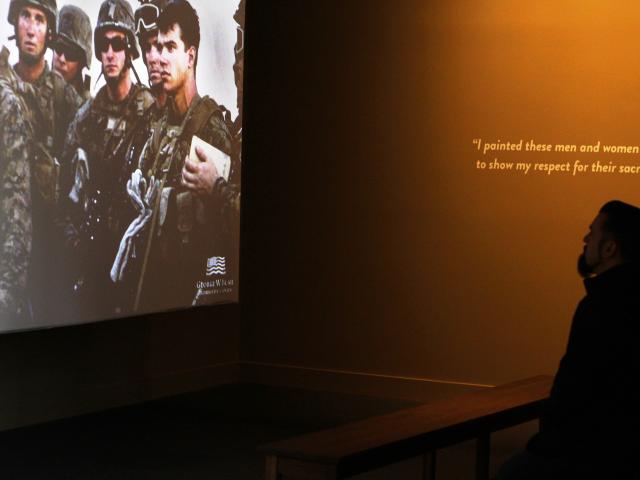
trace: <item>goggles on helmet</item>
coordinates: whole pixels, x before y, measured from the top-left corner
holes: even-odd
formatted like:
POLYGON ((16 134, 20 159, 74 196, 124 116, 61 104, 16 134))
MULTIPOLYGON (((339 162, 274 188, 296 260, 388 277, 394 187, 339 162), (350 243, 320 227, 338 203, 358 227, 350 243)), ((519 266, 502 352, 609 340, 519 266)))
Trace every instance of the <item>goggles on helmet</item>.
POLYGON ((152 3, 147 3, 140 6, 135 12, 134 25, 135 23, 135 32, 137 35, 157 28, 157 20, 160 14, 160 10, 158 6, 152 3))

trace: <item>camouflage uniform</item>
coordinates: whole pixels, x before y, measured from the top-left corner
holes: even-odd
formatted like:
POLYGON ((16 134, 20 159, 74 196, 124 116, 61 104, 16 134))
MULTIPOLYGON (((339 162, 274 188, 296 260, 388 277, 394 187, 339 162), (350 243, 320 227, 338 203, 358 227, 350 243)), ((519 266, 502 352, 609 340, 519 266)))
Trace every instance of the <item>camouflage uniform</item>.
POLYGON ((240 200, 241 196, 240 187, 241 183, 242 125, 242 89, 244 62, 244 35, 245 13, 245 0, 241 0, 235 12, 233 17, 238 25, 238 30, 242 32, 242 36, 238 38, 235 48, 234 76, 238 95, 237 99, 238 115, 232 122, 230 112, 223 107, 225 119, 232 138, 232 148, 231 152, 232 166, 228 181, 219 176, 214 183, 212 195, 214 201, 220 204, 226 218, 235 219, 235 229, 239 230, 240 200))
POLYGON ((0 69, 5 71, 0 74, 0 326, 7 325, 3 322, 19 321, 29 315, 27 292, 28 270, 32 237, 31 200, 31 183, 29 150, 31 127, 26 117, 26 109, 22 99, 14 92, 20 79, 7 73, 12 68, 7 64, 8 51, 4 50, 0 63, 0 69))
MULTIPOLYGON (((54 289, 59 285, 58 276, 63 267, 59 253, 60 247, 55 222, 55 210, 59 192, 59 177, 60 161, 67 129, 82 101, 74 88, 67 84, 60 74, 51 70, 46 62, 44 70, 36 81, 28 83, 33 89, 18 91, 27 106, 27 114, 33 126, 33 139, 31 172, 32 182, 32 205, 33 239, 29 277, 29 285, 34 317, 39 318, 49 318, 57 313, 51 307, 61 304, 58 299, 59 293, 54 289)), ((50 35, 55 37, 57 9, 55 0, 11 0, 8 17, 9 23, 15 26, 20 9, 25 5, 41 9, 47 17, 50 35)))
POLYGON ((226 124, 231 136, 231 150, 232 168, 231 168, 228 181, 221 176, 216 179, 213 186, 212 201, 217 202, 220 204, 225 216, 236 218, 236 222, 239 222, 241 191, 240 193, 241 176, 242 130, 242 117, 240 114, 233 122, 230 118, 230 112, 222 107, 224 111, 225 119, 226 124))
POLYGON ((61 75, 57 72, 50 70, 47 63, 43 74, 32 84, 36 92, 38 103, 35 107, 35 129, 36 141, 43 147, 42 158, 36 162, 35 180, 41 197, 47 207, 51 206, 58 200, 58 191, 59 161, 62 157, 67 130, 83 101, 74 88, 65 82, 61 75), (51 172, 51 160, 55 167, 55 173, 51 172))
POLYGON ((75 89, 66 83, 60 74, 50 70, 47 64, 43 73, 32 85, 36 93, 37 102, 31 109, 34 127, 34 147, 32 171, 33 188, 32 192, 33 210, 33 244, 29 278, 29 287, 35 318, 49 321, 52 317, 60 316, 63 305, 60 300, 60 276, 66 266, 62 262, 60 237, 56 223, 56 208, 59 197, 59 188, 60 162, 66 131, 75 113, 82 102, 75 89))
MULTIPOLYGON (((67 84, 60 74, 51 70, 46 62, 44 70, 38 79, 31 83, 35 92, 35 98, 29 97, 25 99, 33 122, 36 147, 34 153, 36 157, 33 168, 34 188, 34 211, 46 210, 46 216, 50 218, 50 214, 53 206, 57 200, 58 190, 59 161, 61 157, 68 126, 74 117, 82 100, 73 87, 67 84)), ((9 23, 15 26, 20 8, 25 5, 42 9, 48 20, 50 35, 56 36, 56 19, 57 9, 55 0, 11 0, 8 18, 9 23)))
POLYGON ((82 266, 78 286, 79 290, 85 289, 85 294, 78 290, 82 303, 95 314, 113 315, 118 302, 108 298, 112 286, 109 279, 110 266, 117 248, 123 222, 131 215, 131 207, 125 191, 127 172, 122 154, 123 148, 129 141, 132 132, 154 100, 148 88, 138 85, 133 85, 127 97, 120 104, 115 104, 109 99, 106 85, 102 87, 95 97, 82 106, 69 129, 65 149, 62 184, 66 191, 75 190, 77 203, 70 207, 73 228, 69 232, 73 238, 68 238, 68 243, 81 245, 76 255, 82 266), (88 174, 80 188, 77 182, 85 168, 88 174))
MULTIPOLYGON (((228 181, 221 176, 215 180, 213 187, 211 202, 220 206, 223 218, 226 218, 231 232, 239 232, 241 194, 242 138, 242 88, 244 64, 244 35, 245 13, 245 0, 241 0, 233 17, 242 35, 236 43, 235 50, 234 74, 238 95, 237 100, 238 116, 232 122, 230 112, 223 107, 226 124, 231 134, 232 144, 231 152, 232 166, 228 181)), ((233 257, 232 270, 237 271, 239 267, 239 259, 237 255, 233 257)))
MULTIPOLYGON (((68 131, 64 156, 62 186, 65 192, 70 192, 67 208, 70 225, 67 243, 76 247, 73 256, 77 263, 76 300, 84 314, 95 318, 109 316, 120 313, 121 307, 120 293, 109 277, 110 267, 117 250, 123 224, 132 214, 133 208, 126 194, 127 171, 123 151, 138 123, 143 120, 145 111, 153 104, 154 98, 148 88, 135 84, 121 102, 115 103, 109 98, 108 85, 103 86, 94 97, 80 108, 68 131)), ((138 56, 133 29, 133 14, 128 3, 121 0, 106 0, 101 6, 94 36, 95 56, 100 59, 95 42, 104 30, 112 29, 124 32, 129 40, 128 54, 130 59, 138 56)))
POLYGON ((195 135, 227 154, 231 154, 231 137, 220 108, 212 98, 196 96, 192 101, 190 108, 182 118, 171 118, 171 107, 164 110, 163 116, 150 124, 150 135, 142 150, 139 166, 149 181, 154 180, 158 183, 158 194, 153 207, 153 220, 139 240, 141 262, 133 269, 137 287, 137 311, 145 312, 162 309, 180 308, 195 303, 207 303, 207 296, 198 296, 197 282, 205 276, 207 258, 214 256, 232 256, 237 241, 220 205, 214 202, 213 198, 201 199, 185 189, 180 183, 184 161, 190 150, 191 138, 195 135))
MULTIPOLYGON (((87 69, 91 68, 92 50, 92 29, 89 17, 82 9, 72 5, 66 5, 60 10, 58 26, 58 32, 56 42, 60 44, 70 46, 83 52, 83 58, 82 62, 87 69)), ((87 75, 82 83, 82 89, 77 92, 85 101, 91 99, 90 90, 90 77, 87 75)))

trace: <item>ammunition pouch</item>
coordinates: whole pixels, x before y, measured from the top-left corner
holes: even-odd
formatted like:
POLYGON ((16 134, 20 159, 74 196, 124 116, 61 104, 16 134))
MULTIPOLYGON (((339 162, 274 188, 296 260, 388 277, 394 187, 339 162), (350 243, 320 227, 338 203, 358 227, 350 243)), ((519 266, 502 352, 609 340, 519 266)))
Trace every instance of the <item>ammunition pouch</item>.
POLYGON ((188 244, 190 234, 193 229, 195 219, 194 216, 194 198, 191 192, 183 191, 176 195, 177 227, 181 240, 182 244, 188 244))
POLYGON ((37 192, 47 205, 53 206, 57 202, 58 196, 58 182, 60 171, 60 165, 56 158, 51 155, 45 146, 39 142, 35 144, 33 160, 33 171, 32 173, 35 187, 37 192))

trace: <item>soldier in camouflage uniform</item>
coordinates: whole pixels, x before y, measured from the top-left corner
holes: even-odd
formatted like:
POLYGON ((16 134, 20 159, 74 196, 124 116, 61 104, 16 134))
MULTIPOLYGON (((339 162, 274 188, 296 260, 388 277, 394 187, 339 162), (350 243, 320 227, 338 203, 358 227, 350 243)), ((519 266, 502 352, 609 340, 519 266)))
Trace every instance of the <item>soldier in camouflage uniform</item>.
POLYGON ((105 0, 101 6, 94 34, 95 55, 101 63, 106 85, 99 90, 95 97, 81 107, 69 129, 65 146, 63 184, 69 193, 71 225, 69 242, 74 248, 73 256, 79 260, 78 278, 75 287, 81 310, 93 318, 108 316, 121 313, 119 292, 109 278, 110 267, 121 233, 121 218, 129 218, 131 205, 125 190, 127 180, 124 162, 120 152, 154 100, 149 90, 138 84, 133 84, 130 75, 133 60, 139 56, 134 31, 134 19, 131 7, 125 0, 105 0))
POLYGON ((24 98, 33 127, 32 200, 33 239, 29 279, 29 286, 35 316, 44 320, 55 314, 54 307, 61 304, 57 301, 58 293, 52 287, 59 284, 57 277, 63 265, 59 264, 60 258, 55 252, 59 250, 55 240, 54 210, 58 199, 59 186, 58 181, 60 160, 66 131, 81 102, 80 98, 73 88, 56 72, 50 70, 44 57, 47 49, 55 39, 56 29, 57 6, 55 0, 11 0, 7 19, 13 27, 19 54, 19 59, 14 69, 19 78, 33 88, 34 96, 25 91, 17 92, 24 98))
POLYGON ((239 244, 241 187, 242 119, 244 52, 244 23, 245 1, 241 0, 234 15, 234 19, 237 24, 237 40, 234 48, 235 60, 233 67, 234 77, 237 93, 237 102, 238 114, 235 120, 231 121, 230 112, 222 107, 224 111, 226 124, 231 134, 231 169, 228 180, 217 170, 213 161, 202 149, 196 148, 197 159, 186 159, 182 173, 182 185, 195 194, 208 199, 214 210, 219 208, 227 231, 226 238, 231 250, 234 241, 236 247, 227 263, 230 271, 236 273, 239 269, 239 244))
POLYGON ((54 67, 85 101, 91 98, 90 93, 90 76, 82 74, 84 68, 90 69, 92 54, 92 27, 88 15, 81 9, 72 5, 66 5, 60 10, 57 36, 54 47, 53 63, 54 67))
POLYGON ((185 187, 198 194, 212 195, 225 211, 225 216, 235 218, 237 224, 234 230, 239 230, 241 165, 242 137, 243 83, 244 57, 244 34, 245 0, 241 0, 234 15, 234 19, 237 24, 237 39, 234 49, 235 61, 233 66, 237 97, 238 116, 232 122, 230 112, 223 107, 226 123, 232 136, 232 168, 228 182, 217 170, 212 160, 201 150, 197 148, 198 159, 186 160, 183 172, 183 183, 185 187))
POLYGON ((0 328, 9 328, 16 326, 30 315, 27 286, 32 236, 30 150, 31 127, 26 117, 26 107, 21 98, 15 92, 19 79, 14 75, 8 62, 8 50, 3 49, 0 59, 0 328))
MULTIPOLYGON (((164 116, 164 109, 167 96, 163 89, 160 64, 160 57, 157 47, 157 37, 158 33, 157 22, 160 13, 169 0, 143 0, 134 15, 135 30, 148 74, 150 90, 155 100, 145 113, 142 121, 138 122, 127 143, 123 144, 117 155, 124 158, 124 169, 126 178, 130 178, 135 171, 139 169, 142 154, 146 151, 145 146, 154 129, 157 129, 164 116)), ((137 217, 120 232, 122 237, 116 257, 121 268, 118 274, 118 267, 113 267, 110 276, 113 282, 117 284, 122 299, 121 306, 123 312, 131 312, 133 308, 137 284, 131 271, 125 278, 124 270, 131 252, 134 237, 144 226, 140 219, 146 218, 147 223, 150 217, 150 208, 148 203, 139 212, 142 218, 137 217)), ((137 191, 146 182, 140 172, 137 176, 136 188, 128 184, 128 192, 137 191)), ((136 199, 132 198, 135 203, 145 200, 141 198, 136 199)), ((151 194, 145 191, 141 193, 151 194)))
POLYGON ((198 95, 195 75, 200 37, 198 16, 187 0, 172 0, 159 14, 157 43, 160 54, 161 77, 164 91, 168 94, 167 106, 161 119, 151 126, 151 135, 140 152, 140 170, 134 174, 129 185, 139 201, 140 214, 125 235, 112 270, 112 278, 119 280, 131 274, 136 280, 136 298, 134 309, 142 312, 183 307, 195 303, 207 303, 206 295, 200 295, 196 302, 199 281, 204 278, 208 258, 214 255, 225 256, 227 251, 224 223, 219 206, 211 204, 209 197, 201 197, 184 188, 181 181, 184 162, 189 152, 192 139, 195 135, 227 155, 231 154, 231 137, 224 120, 221 108, 210 97, 198 95), (134 241, 137 261, 132 265, 126 261, 131 248, 127 241, 134 241), (144 173, 146 180, 141 188, 136 187, 140 182, 140 172, 144 173))

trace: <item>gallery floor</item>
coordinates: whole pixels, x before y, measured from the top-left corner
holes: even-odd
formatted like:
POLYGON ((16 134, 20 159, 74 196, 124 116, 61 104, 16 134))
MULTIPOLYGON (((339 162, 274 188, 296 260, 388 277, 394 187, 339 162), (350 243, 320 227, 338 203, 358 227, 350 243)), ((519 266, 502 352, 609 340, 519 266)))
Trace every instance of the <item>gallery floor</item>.
MULTIPOLYGON (((232 385, 147 403, 0 433, 0 477, 4 480, 108 480, 174 480, 255 480, 263 478, 263 459, 257 451, 259 445, 273 441, 410 406, 409 402, 368 397, 249 385, 232 385)), ((473 462, 474 446, 471 442, 441 451, 438 455, 438 479, 446 480, 473 478, 473 462)), ((420 479, 418 458, 358 476, 353 480, 420 479)), ((498 452, 493 459, 498 464, 509 452, 498 452)))

